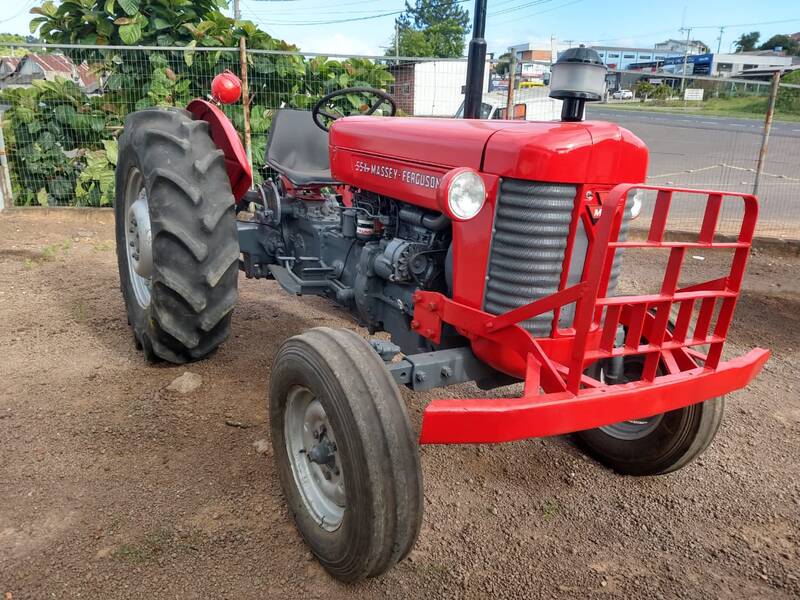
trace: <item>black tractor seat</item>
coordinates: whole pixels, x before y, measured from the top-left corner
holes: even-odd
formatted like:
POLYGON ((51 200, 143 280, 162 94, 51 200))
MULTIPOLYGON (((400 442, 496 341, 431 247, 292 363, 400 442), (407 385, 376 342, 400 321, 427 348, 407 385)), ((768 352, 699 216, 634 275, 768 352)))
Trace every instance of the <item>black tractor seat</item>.
POLYGON ((328 134, 314 124, 310 111, 290 109, 279 109, 274 114, 270 129, 266 152, 266 160, 267 164, 288 178, 291 183, 297 186, 320 185, 332 185, 340 183, 332 178, 330 170, 328 134))

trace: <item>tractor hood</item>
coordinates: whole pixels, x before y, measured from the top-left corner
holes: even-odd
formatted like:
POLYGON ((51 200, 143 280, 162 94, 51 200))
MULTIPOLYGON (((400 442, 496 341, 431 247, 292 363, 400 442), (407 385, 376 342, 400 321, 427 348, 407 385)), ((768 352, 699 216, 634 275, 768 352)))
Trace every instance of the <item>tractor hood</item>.
MULTIPOLYGON (((355 116, 334 121, 330 132, 331 174, 340 181, 370 187, 352 179, 365 167, 352 162, 360 158, 383 159, 441 173, 456 167, 468 167, 492 175, 530 180, 569 183, 598 183, 643 182, 646 176, 648 154, 644 143, 629 131, 612 123, 591 121, 573 122, 550 121, 546 122, 425 118, 412 117, 398 118, 355 116)), ((371 167, 374 163, 369 159, 365 164, 371 167)))

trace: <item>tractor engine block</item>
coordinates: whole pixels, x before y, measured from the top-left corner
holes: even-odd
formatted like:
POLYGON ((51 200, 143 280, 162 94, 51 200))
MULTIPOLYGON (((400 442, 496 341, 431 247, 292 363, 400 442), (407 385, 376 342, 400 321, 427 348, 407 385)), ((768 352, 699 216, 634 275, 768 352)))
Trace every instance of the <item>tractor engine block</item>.
POLYGON ((450 281, 449 274, 451 232, 447 218, 388 197, 366 192, 356 192, 348 206, 332 193, 315 199, 296 198, 270 180, 247 196, 256 205, 251 236, 257 238, 247 249, 258 248, 259 253, 245 252, 243 268, 248 276, 274 278, 288 291, 298 294, 314 294, 328 297, 349 310, 370 332, 381 331, 404 332, 395 342, 405 351, 429 351, 429 343, 410 329, 414 293, 418 290, 429 290, 449 294, 450 281))

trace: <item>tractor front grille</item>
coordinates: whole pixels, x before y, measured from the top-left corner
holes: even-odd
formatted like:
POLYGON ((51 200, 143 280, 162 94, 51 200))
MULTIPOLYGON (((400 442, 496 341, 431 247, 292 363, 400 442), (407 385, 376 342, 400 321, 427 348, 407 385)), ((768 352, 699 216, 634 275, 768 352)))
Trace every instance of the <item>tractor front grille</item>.
MULTIPOLYGON (((575 185, 507 179, 502 181, 496 207, 493 235, 484 295, 484 310, 492 314, 500 314, 519 307, 558 291, 577 189, 575 185)), ((588 243, 582 219, 577 226, 569 269, 567 286, 579 283, 582 275, 588 243)), ((536 337, 549 336, 553 315, 551 311, 520 323, 524 328, 536 337)), ((622 250, 617 250, 609 277, 608 295, 614 294, 622 263, 622 250)), ((574 315, 574 303, 561 309, 559 327, 571 326, 574 315)), ((632 202, 627 202, 619 237, 620 241, 626 238, 630 220, 632 202)))
MULTIPOLYGON (((505 179, 501 184, 496 206, 493 235, 484 296, 484 310, 492 314, 501 314, 558 291, 567 241, 577 189, 575 185, 547 183, 505 179)), ((540 337, 549 335, 553 316, 552 311, 522 322, 522 326, 533 335, 540 337)))

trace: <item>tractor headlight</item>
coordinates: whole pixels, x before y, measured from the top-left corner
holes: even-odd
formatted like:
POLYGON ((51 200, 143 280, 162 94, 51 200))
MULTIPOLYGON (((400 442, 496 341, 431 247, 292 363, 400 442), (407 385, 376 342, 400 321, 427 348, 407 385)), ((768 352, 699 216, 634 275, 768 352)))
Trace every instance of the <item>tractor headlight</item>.
POLYGON ((445 181, 447 210, 454 219, 461 220, 468 220, 476 216, 484 205, 486 194, 484 182, 477 172, 471 169, 459 169, 445 181))

